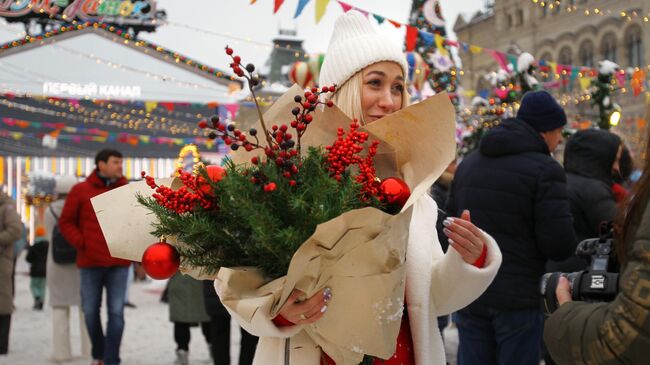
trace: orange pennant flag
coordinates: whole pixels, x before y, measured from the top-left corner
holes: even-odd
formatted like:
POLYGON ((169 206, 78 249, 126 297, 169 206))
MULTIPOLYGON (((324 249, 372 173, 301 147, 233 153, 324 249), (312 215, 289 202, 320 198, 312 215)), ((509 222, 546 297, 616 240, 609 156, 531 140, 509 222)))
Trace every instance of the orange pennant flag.
POLYGON ((251 0, 250 4, 249 5, 255 4, 257 0, 251 0))
POLYGON ((387 19, 389 22, 397 28, 399 28, 403 25, 402 24, 396 21, 389 19, 387 19))

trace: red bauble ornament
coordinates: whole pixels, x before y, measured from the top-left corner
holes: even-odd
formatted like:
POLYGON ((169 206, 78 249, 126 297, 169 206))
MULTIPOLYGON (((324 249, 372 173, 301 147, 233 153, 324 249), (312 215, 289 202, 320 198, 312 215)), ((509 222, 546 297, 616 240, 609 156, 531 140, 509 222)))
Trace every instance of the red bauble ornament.
POLYGON ((407 184, 402 180, 398 178, 390 177, 392 178, 387 178, 382 181, 380 187, 380 193, 382 197, 384 197, 389 204, 394 204, 402 207, 406 202, 409 198, 411 193, 409 188, 407 184))
MULTIPOLYGON (((210 180, 217 182, 221 180, 225 174, 225 169, 217 165, 207 165, 205 169, 210 180)), ((207 195, 212 196, 213 194, 212 186, 208 183, 202 175, 199 175, 197 179, 197 183, 200 190, 203 194, 207 195)))
POLYGON ((171 245, 166 242, 164 238, 161 241, 153 244, 146 249, 142 257, 142 264, 145 271, 152 278, 160 280, 169 278, 177 272, 180 264, 180 256, 176 249, 171 245))

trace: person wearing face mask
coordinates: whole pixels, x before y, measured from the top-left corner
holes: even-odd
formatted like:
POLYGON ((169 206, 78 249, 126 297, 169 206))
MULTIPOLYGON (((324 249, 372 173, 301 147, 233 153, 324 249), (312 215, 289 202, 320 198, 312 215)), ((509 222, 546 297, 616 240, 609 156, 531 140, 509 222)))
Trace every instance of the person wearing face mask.
MULTIPOLYGON (((373 364, 397 364, 424 365, 445 363, 445 354, 441 336, 437 326, 437 316, 447 314, 465 306, 480 294, 491 282, 500 264, 500 252, 494 240, 471 223, 469 212, 463 212, 460 218, 448 218, 445 224, 445 232, 451 239, 450 249, 444 255, 437 237, 435 226, 437 207, 433 199, 426 195, 414 204, 410 227, 405 265, 406 277, 405 309, 393 356, 386 360, 372 359, 373 364)), ((320 74, 319 85, 337 85, 337 90, 331 99, 343 112, 366 125, 405 107, 408 101, 405 88, 405 76, 408 70, 405 57, 400 47, 375 32, 367 18, 357 11, 350 11, 338 18, 320 74)), ((304 293, 294 290, 275 318, 261 310, 256 311, 250 320, 243 322, 244 315, 233 315, 247 331, 260 337, 253 364, 329 365, 334 363, 303 331, 306 325, 322 320, 337 320, 329 317, 323 318, 328 302, 347 298, 337 298, 337 292, 326 290, 302 301, 297 301, 304 293)), ((227 284, 216 280, 217 294, 223 291, 219 286, 227 284)))
MULTIPOLYGON (((620 175, 620 164, 623 148, 620 138, 614 134, 604 130, 589 129, 578 131, 568 139, 564 153, 564 167, 567 178, 567 191, 577 240, 576 244, 585 239, 599 237, 599 227, 602 222, 610 222, 615 219, 617 211, 616 201, 612 190, 613 176, 620 175)), ((548 261, 547 272, 573 272, 583 270, 588 266, 589 262, 574 255, 563 261, 548 261)))
POLYGON ((562 140, 562 128, 567 122, 565 112, 553 97, 544 90, 525 93, 516 117, 506 120, 491 129, 481 140, 479 149, 465 158, 457 168, 446 209, 447 214, 457 214, 466 209, 471 209, 473 222, 495 238, 503 254, 503 263, 490 287, 474 302, 456 313, 455 320, 459 334, 458 365, 506 364, 539 364, 542 343, 543 319, 538 292, 540 278, 545 272, 545 264, 548 259, 562 260, 574 253, 576 242, 565 182, 566 178, 561 166, 551 155, 562 140))

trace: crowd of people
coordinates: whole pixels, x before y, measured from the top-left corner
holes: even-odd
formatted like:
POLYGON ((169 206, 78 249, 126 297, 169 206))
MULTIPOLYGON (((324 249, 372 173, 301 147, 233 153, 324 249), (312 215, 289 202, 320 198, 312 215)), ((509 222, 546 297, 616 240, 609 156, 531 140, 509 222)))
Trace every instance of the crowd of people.
MULTIPOLYGON (((428 194, 415 203, 407 241, 405 306, 394 355, 388 359, 370 359, 371 364, 446 364, 441 330, 451 318, 459 333, 458 364, 539 364, 543 358, 547 364, 642 364, 650 337, 650 232, 650 212, 646 212, 650 195, 650 163, 644 167, 640 180, 633 184, 629 180, 632 169, 630 153, 618 136, 607 131, 594 129, 575 132, 565 143, 563 167, 552 155, 562 142, 567 118, 561 105, 546 91, 531 91, 524 96, 516 116, 492 128, 472 154, 450 165, 428 194), (619 293, 613 301, 594 303, 573 300, 568 281, 562 276, 554 289, 560 309, 546 318, 540 304, 540 278, 547 272, 574 272, 586 269, 590 262, 574 254, 579 241, 598 236, 601 222, 615 222, 616 253, 620 266, 619 293)), ((82 354, 92 356, 92 365, 119 365, 130 262, 111 257, 89 199, 127 183, 122 173, 122 154, 109 148, 96 154, 96 170, 81 183, 62 176, 55 184, 59 198, 46 213, 46 231, 29 250, 35 309, 43 308, 46 276, 50 303, 53 309, 53 361, 65 361, 71 358, 69 328, 71 308, 78 307, 82 328, 82 354), (61 264, 54 261, 51 243, 57 228, 77 253, 73 263, 61 264), (100 310, 104 290, 107 298, 107 327, 103 331, 100 310)), ((239 320, 243 332, 239 365, 258 364, 328 365, 335 363, 303 331, 304 326, 323 320, 328 304, 338 294, 328 288, 307 299, 296 289, 274 318, 262 309, 265 298, 257 298, 260 308, 251 316, 239 315, 221 304, 218 295, 225 283, 197 280, 178 274, 169 280, 164 300, 168 301, 178 364, 187 364, 190 327, 200 325, 215 364, 230 364, 230 315, 239 320)), ((409 69, 401 48, 377 33, 363 14, 351 10, 338 19, 320 74, 320 85, 339 85, 331 99, 347 115, 366 125, 408 106, 409 100, 404 82, 409 69)), ((25 233, 10 196, 0 192, 0 354, 7 354, 12 307, 12 270, 16 256, 14 245, 25 233)))

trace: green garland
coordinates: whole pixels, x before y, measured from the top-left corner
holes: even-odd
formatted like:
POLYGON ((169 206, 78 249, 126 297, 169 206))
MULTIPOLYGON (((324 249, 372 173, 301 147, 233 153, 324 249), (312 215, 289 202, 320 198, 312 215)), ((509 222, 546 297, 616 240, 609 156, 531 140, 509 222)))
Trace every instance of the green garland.
POLYGON ((302 166, 295 178, 297 186, 291 186, 280 170, 272 163, 262 163, 257 167, 236 165, 229 160, 226 165, 226 176, 216 183, 211 182, 218 209, 205 210, 198 207, 191 213, 179 214, 160 205, 151 197, 138 196, 138 201, 153 212, 157 218, 152 235, 174 237, 184 244, 176 246, 184 263, 204 269, 207 274, 215 273, 220 267, 255 266, 261 269, 267 278, 276 278, 285 275, 294 252, 314 233, 316 226, 351 210, 368 206, 384 208, 377 198, 367 201, 360 200, 362 186, 347 172, 339 182, 331 177, 327 167, 325 150, 310 147, 308 154, 301 159, 302 166), (271 192, 264 191, 260 184, 251 183, 251 177, 257 170, 269 180, 277 182, 277 188, 271 192))

